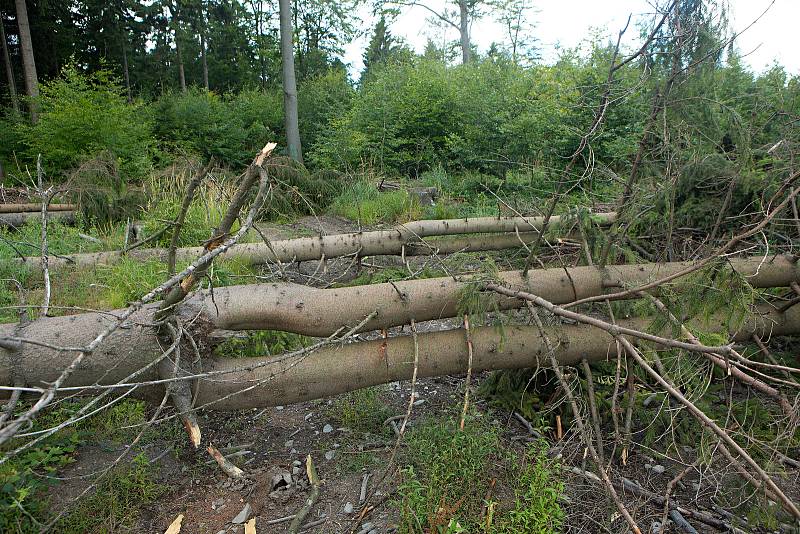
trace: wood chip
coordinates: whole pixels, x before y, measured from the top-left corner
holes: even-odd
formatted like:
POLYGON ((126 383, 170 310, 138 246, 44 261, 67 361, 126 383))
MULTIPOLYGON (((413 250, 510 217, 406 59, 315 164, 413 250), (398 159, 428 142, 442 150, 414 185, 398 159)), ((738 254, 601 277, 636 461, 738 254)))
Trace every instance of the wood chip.
POLYGON ((181 524, 184 517, 184 514, 179 514, 173 521, 169 526, 165 532, 165 534, 179 534, 181 530, 181 524))

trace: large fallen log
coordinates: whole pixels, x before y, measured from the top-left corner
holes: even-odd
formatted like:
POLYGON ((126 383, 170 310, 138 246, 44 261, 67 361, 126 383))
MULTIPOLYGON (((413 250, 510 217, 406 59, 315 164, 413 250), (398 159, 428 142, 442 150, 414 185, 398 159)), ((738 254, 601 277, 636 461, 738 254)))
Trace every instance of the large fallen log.
MULTIPOLYGON (((17 227, 24 226, 29 220, 41 220, 41 212, 30 211, 26 212, 0 213, 0 227, 17 227)), ((48 211, 47 215, 48 221, 57 220, 63 222, 73 222, 75 219, 75 211, 48 211)))
MULTIPOLYGON (((371 313, 375 316, 360 329, 366 331, 408 324, 411 319, 422 321, 459 316, 463 291, 475 280, 467 277, 461 280, 445 277, 360 286, 320 289, 289 283, 272 283, 224 287, 195 293, 183 303, 180 314, 202 331, 219 330, 278 330, 319 337, 329 336, 345 325, 355 325, 371 313)), ((555 304, 565 304, 589 296, 601 295, 624 285, 634 286, 683 270, 691 262, 674 262, 608 266, 604 269, 588 266, 563 269, 559 268, 530 271, 526 278, 518 271, 499 272, 496 279, 502 284, 536 294, 555 304)), ((25 325, 0 325, 0 342, 5 337, 21 337, 58 345, 78 346, 102 332, 109 318, 119 314, 120 310, 59 317, 44 317, 25 325)), ((729 259, 730 266, 752 286, 757 288, 784 287, 800 280, 800 264, 791 256, 729 259)), ((523 307, 524 301, 490 294, 485 296, 487 308, 502 310, 523 307)), ((138 315, 137 324, 153 324, 152 314, 138 315)), ((19 350, 38 352, 38 347, 25 345, 19 350)), ((154 330, 149 328, 151 339, 148 343, 158 343, 154 330)), ((130 347, 136 347, 142 340, 130 340, 130 347)))
MULTIPOLYGON (((459 316, 463 290, 475 279, 466 277, 459 281, 449 277, 378 284, 328 289, 319 289, 288 283, 233 286, 198 293, 187 305, 187 313, 193 316, 199 313, 207 316, 215 328, 234 330, 280 330, 320 337, 331 335, 344 324, 356 324, 365 316, 377 311, 377 315, 364 326, 364 331, 408 324, 412 318, 419 321, 459 316)), ((505 286, 523 289, 556 304, 566 304, 588 296, 602 295, 616 288, 639 285, 684 270, 691 262, 674 262, 608 266, 604 269, 586 266, 563 269, 557 268, 530 271, 526 278, 518 271, 499 272, 496 278, 505 286)), ((754 288, 785 287, 800 279, 800 264, 791 256, 730 259, 730 266, 754 288)), ((522 307, 524 303, 517 299, 486 295, 486 309, 512 309, 522 307)))
MULTIPOLYGON (((0 204, 0 214, 26 212, 33 212, 40 213, 41 207, 41 203, 32 203, 16 204, 11 203, 7 204, 0 204)), ((78 207, 74 204, 62 204, 50 203, 47 208, 49 212, 64 211, 75 211, 78 207)))
MULTIPOLYGON (((292 403, 321 398, 375 385, 411 378, 415 351, 413 336, 400 336, 387 339, 345 344, 335 343, 312 352, 293 356, 224 359, 203 357, 202 367, 191 372, 206 375, 198 379, 196 406, 220 410, 233 410, 292 403)), ((163 350, 146 323, 149 311, 145 310, 132 318, 129 328, 116 332, 77 369, 67 382, 66 386, 114 385, 155 361, 163 350)), ((471 333, 473 346, 472 371, 548 366, 545 342, 535 326, 507 326, 502 329, 491 327, 474 328, 471 333)), ((418 377, 437 376, 465 372, 468 366, 465 332, 461 330, 447 330, 418 335, 418 377)), ((615 340, 601 329, 585 325, 561 325, 547 329, 548 339, 557 343, 555 357, 564 365, 577 363, 582 357, 595 362, 616 355, 615 340)), ((38 386, 54 380, 73 357, 72 353, 40 347, 35 351, 25 350, 0 354, 0 385, 11 386, 14 373, 22 373, 29 386, 38 386)), ((707 331, 728 332, 732 339, 742 341, 754 336, 799 334, 800 330, 800 306, 781 313, 765 305, 733 331, 724 316, 697 320, 692 326, 707 331)), ((84 334, 92 322, 107 324, 111 317, 83 315, 57 319, 72 326, 59 341, 64 345, 85 344, 89 338, 84 334)), ((163 385, 138 386, 134 396, 158 402, 163 395, 163 385)), ((128 383, 160 379, 155 365, 128 383)), ((650 321, 644 319, 620 320, 619 325, 644 330, 650 321)))
MULTIPOLYGON (((224 257, 234 257, 249 264, 280 263, 326 259, 351 255, 361 257, 381 255, 425 255, 435 253, 445 254, 459 251, 496 250, 518 246, 533 241, 542 225, 542 217, 480 217, 461 219, 415 221, 397 226, 393 229, 298 238, 272 241, 269 245, 265 243, 242 243, 234 245, 225 253, 224 257), (489 234, 442 241, 426 241, 422 238, 437 236, 454 236, 464 234, 489 234)), ((125 257, 141 260, 156 259, 165 261, 168 255, 167 248, 129 250, 125 255, 120 251, 74 254, 51 259, 51 267, 68 265, 85 266, 114 263, 125 257)), ((203 247, 189 247, 176 250, 176 259, 181 262, 193 259, 203 252, 203 247)), ((615 220, 615 213, 594 215, 600 225, 609 225, 615 220)), ((551 218, 550 228, 557 229, 562 222, 558 216, 551 218)), ((40 260, 34 256, 23 260, 37 266, 40 260)))

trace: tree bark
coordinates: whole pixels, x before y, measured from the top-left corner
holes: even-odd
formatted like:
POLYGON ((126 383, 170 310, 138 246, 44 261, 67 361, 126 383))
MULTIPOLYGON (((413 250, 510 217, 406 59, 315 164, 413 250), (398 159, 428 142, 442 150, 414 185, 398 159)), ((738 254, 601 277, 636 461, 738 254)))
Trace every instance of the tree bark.
MULTIPOLYGON (((410 378, 414 365, 414 341, 410 335, 346 344, 335 343, 312 352, 287 357, 221 358, 202 358, 203 367, 190 372, 216 373, 198 380, 196 406, 219 410, 232 410, 287 404, 321 398, 371 386, 410 378)), ((117 384, 132 373, 146 367, 159 357, 163 349, 151 325, 152 315, 159 305, 152 305, 132 317, 127 328, 119 329, 91 354, 91 359, 76 370, 65 385, 79 387, 117 384)), ((494 327, 472 328, 473 371, 549 366, 546 343, 536 326, 507 326, 502 332, 494 327)), ((54 381, 74 354, 28 345, 14 352, 0 348, 0 385, 9 386, 22 377, 29 386, 54 381)), ((463 329, 418 334, 418 378, 466 372, 467 362, 463 329)), ((560 325, 547 330, 550 339, 559 339, 554 354, 560 364, 572 365, 584 358, 590 361, 604 360, 616 351, 614 338, 598 328, 584 325, 560 325)), ((97 330, 105 327, 112 318, 97 313, 34 321, 20 330, 20 336, 61 345, 80 346, 90 340, 97 330)), ((693 324, 704 331, 728 332, 735 341, 744 341, 754 334, 789 335, 800 333, 800 306, 783 314, 767 308, 750 317, 738 331, 729 333, 725 318, 715 317, 693 324)), ((163 397, 163 385, 137 387, 134 396, 157 402, 163 397)), ((622 327, 645 329, 651 322, 647 319, 619 320, 622 327)), ((154 366, 136 377, 135 382, 160 379, 154 366)), ((14 325, 0 325, 0 337, 14 332, 14 325)), ((208 350, 207 339, 195 333, 202 350, 208 350)))
POLYGON ((203 83, 204 87, 208 92, 209 88, 209 80, 207 59, 206 54, 205 31, 205 27, 204 24, 201 28, 200 37, 200 43, 201 59, 202 69, 203 83))
POLYGON ((9 93, 12 105, 15 112, 19 113, 19 106, 12 64, 8 50, 7 40, 4 27, 4 18, 0 12, 0 40, 2 40, 2 49, 7 81, 9 89, 9 93))
POLYGON ((471 59, 471 45, 469 31, 469 17, 468 0, 458 0, 460 21, 459 22, 460 40, 462 51, 462 63, 467 64, 471 59))
MULTIPOLYGON (((37 220, 41 218, 41 214, 36 212, 27 212, 5 213, 0 212, 0 228, 5 227, 17 227, 24 226, 30 220, 37 220)), ((48 211, 47 216, 47 220, 58 220, 61 222, 70 222, 74 221, 74 211, 56 211, 52 212, 48 211)))
POLYGON ((31 119, 34 124, 38 121, 38 105, 37 100, 39 95, 38 80, 35 63, 30 27, 27 12, 26 0, 15 0, 19 30, 20 44, 24 68, 26 92, 31 100, 30 105, 31 119))
MULTIPOLYGON (((225 254, 252 264, 318 260, 324 257, 328 259, 349 255, 362 257, 381 255, 421 255, 453 253, 462 250, 470 251, 495 250, 518 247, 537 237, 543 221, 541 217, 479 217, 475 218, 413 221, 387 230, 341 234, 274 241, 268 245, 264 243, 250 243, 233 245, 225 254), (426 237, 482 233, 489 234, 448 240, 422 240, 426 237)), ((67 255, 55 260, 53 266, 111 264, 119 261, 124 255, 119 251, 67 255)), ((128 257, 144 260, 156 258, 163 259, 167 258, 167 249, 130 250, 128 257)), ((202 253, 202 246, 177 249, 176 257, 179 261, 190 260, 202 253)), ((595 214, 597 225, 606 226, 615 221, 615 213, 595 214)), ((561 227, 562 222, 560 216, 553 216, 551 220, 553 230, 569 231, 569 226, 561 227)))
POLYGON ((126 37, 123 37, 122 42, 123 68, 124 79, 126 90, 127 97, 127 101, 130 105, 133 101, 132 98, 132 93, 130 81, 128 60, 127 56, 126 37))
POLYGON ((302 150, 299 129, 297 91, 294 64, 293 35, 291 16, 292 18, 290 0, 279 0, 281 56, 282 60, 285 126, 287 138, 287 145, 289 156, 296 161, 303 163, 302 150))
POLYGON ((182 93, 186 93, 187 91, 186 81, 184 67, 179 39, 178 34, 177 26, 176 24, 175 36, 174 40, 176 49, 177 61, 178 63, 179 81, 180 88, 182 93))

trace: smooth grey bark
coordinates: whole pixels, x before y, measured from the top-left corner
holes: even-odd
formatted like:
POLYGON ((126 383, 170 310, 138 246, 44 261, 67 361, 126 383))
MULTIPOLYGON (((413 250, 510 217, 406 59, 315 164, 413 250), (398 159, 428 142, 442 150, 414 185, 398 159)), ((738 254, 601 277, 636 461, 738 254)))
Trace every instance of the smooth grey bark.
MULTIPOLYGON (((235 257, 250 264, 255 264, 317 260, 352 255, 361 257, 383 255, 417 255, 446 254, 464 251, 498 250, 520 247, 538 234, 544 221, 541 217, 478 217, 474 218, 412 221, 398 226, 393 229, 278 240, 268 243, 238 243, 225 252, 225 257, 235 257), (454 236, 462 234, 486 234, 466 236, 454 239, 433 239, 426 241, 421 238, 439 236, 454 236)), ((120 251, 81 253, 52 258, 52 266, 110 264, 120 261, 124 254, 120 251)), ((166 249, 138 249, 127 252, 127 257, 142 260, 167 257, 166 249)), ((202 247, 177 248, 176 255, 177 261, 190 260, 202 254, 202 247)), ((615 213, 601 213, 594 216, 596 224, 606 227, 615 220, 615 213)), ((562 229, 560 216, 552 216, 550 229, 568 233, 571 225, 568 221, 562 229)), ((27 258, 35 264, 39 259, 27 258)))
POLYGON ((38 80, 35 63, 30 27, 27 12, 26 0, 15 0, 20 41, 23 63, 26 92, 31 99, 30 108, 32 122, 36 123, 38 120, 37 100, 39 95, 38 80))
MULTIPOLYGON (((320 398, 375 385, 410 378, 413 370, 414 342, 410 335, 349 344, 335 343, 311 353, 291 357, 201 358, 201 368, 181 370, 185 372, 223 372, 199 380, 195 389, 198 393, 196 406, 220 410, 231 410, 285 404, 320 398)), ((164 349, 152 325, 152 315, 159 305, 154 303, 132 316, 126 327, 116 330, 70 377, 64 385, 80 387, 117 384, 135 371, 143 369, 158 359, 164 349)), ((473 353, 472 371, 548 366, 547 346, 536 326, 506 326, 503 331, 493 326, 472 329, 473 353)), ((21 379, 31 386, 47 384, 55 380, 76 354, 26 344, 18 351, 0 348, 0 385, 10 386, 21 379)), ((60 345, 83 346, 114 319, 111 315, 83 314, 35 321, 19 329, 14 325, 0 325, 0 338, 15 333, 23 337, 60 345)), ((463 330, 455 329, 418 335, 419 377, 447 375, 467 371, 467 354, 463 330)), ((734 332, 724 316, 700 318, 689 326, 705 331, 727 332, 733 341, 746 341, 753 335, 793 335, 800 332, 800 307, 796 306, 782 314, 767 306, 757 310, 734 332)), ((615 353, 615 340, 602 330, 594 326, 561 324, 547 329, 548 338, 560 340, 554 351, 560 364, 574 364, 585 358, 591 361, 604 360, 615 353)), ((138 388, 134 395, 156 402, 163 397, 163 385, 138 388)), ((620 319, 620 326, 642 330, 652 324, 650 318, 620 319)), ((135 377, 135 382, 160 379, 156 367, 152 367, 135 377)), ((193 334, 202 351, 210 350, 203 326, 193 334)))
POLYGON ((460 21, 459 21, 460 40, 462 51, 462 60, 463 64, 467 64, 471 59, 471 45, 469 31, 469 17, 468 0, 458 0, 460 21))
POLYGON ((184 66, 182 57, 181 48, 179 42, 177 27, 176 26, 175 37, 175 44, 178 64, 179 78, 179 82, 182 93, 186 93, 187 89, 186 82, 184 66))
POLYGON ((12 106, 15 112, 19 112, 19 106, 14 75, 9 52, 8 51, 7 40, 4 28, 2 13, 0 13, 0 38, 2 41, 2 49, 6 75, 12 106))
POLYGON ((127 54, 127 49, 125 41, 125 37, 124 36, 122 42, 123 64, 124 82, 125 82, 127 97, 127 101, 129 104, 132 103, 132 94, 130 82, 129 70, 127 54))
POLYGON ((302 150, 299 129, 297 92, 294 62, 292 19, 290 0, 279 0, 280 22, 280 34, 283 82, 285 127, 287 138, 287 146, 289 155, 292 159, 301 163, 303 162, 302 150))
POLYGON ((200 35, 200 42, 201 60, 202 68, 203 84, 205 89, 209 91, 209 84, 208 67, 206 54, 205 31, 205 27, 202 25, 200 35))

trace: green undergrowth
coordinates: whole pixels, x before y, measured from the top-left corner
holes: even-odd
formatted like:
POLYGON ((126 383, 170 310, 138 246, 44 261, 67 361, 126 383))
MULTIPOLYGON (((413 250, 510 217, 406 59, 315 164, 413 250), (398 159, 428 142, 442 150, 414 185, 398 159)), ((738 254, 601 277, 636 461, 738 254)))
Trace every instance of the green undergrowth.
POLYGON ((395 414, 392 407, 384 400, 385 388, 377 386, 356 390, 337 396, 329 410, 331 417, 340 425, 359 433, 384 434, 391 433, 389 426, 383 424, 385 420, 395 414))
POLYGON ((79 502, 70 513, 56 523, 55 529, 66 534, 79 534, 87 532, 118 532, 130 530, 135 526, 142 509, 158 501, 161 496, 168 491, 168 487, 156 480, 155 475, 158 469, 149 463, 146 456, 139 454, 128 464, 115 469, 101 482, 93 494, 79 502))
POLYGON ((332 202, 329 209, 333 214, 359 222, 364 225, 373 225, 379 223, 393 223, 406 222, 419 219, 422 212, 415 198, 404 190, 399 190, 384 192, 379 191, 374 183, 364 179, 359 179, 345 188, 332 202))
POLYGON ((444 533, 480 532, 485 533, 548 533, 558 531, 563 519, 563 512, 558 501, 564 486, 558 481, 558 465, 547 459, 542 446, 536 445, 522 452, 515 452, 501 446, 497 427, 483 417, 468 417, 465 428, 460 431, 458 419, 428 420, 413 428, 407 439, 403 460, 405 465, 396 503, 401 516, 400 532, 407 533, 435 532, 444 533))
POLYGON ((297 350, 314 344, 314 338, 293 333, 281 331, 263 330, 265 331, 250 331, 226 340, 215 349, 215 354, 221 357, 229 358, 252 357, 274 355, 297 350))
MULTIPOLYGON (((136 425, 146 422, 145 402, 122 400, 95 415, 59 430, 27 450, 8 458, 0 467, 0 531, 11 533, 31 533, 40 531, 40 524, 49 521, 54 511, 50 506, 50 496, 66 483, 57 479, 63 468, 78 461, 78 449, 90 444, 110 452, 109 459, 116 458, 120 444, 130 443, 140 430, 136 425)), ((155 481, 155 470, 144 457, 137 456, 122 462, 100 481, 98 489, 76 504, 57 524, 55 532, 113 532, 132 527, 141 507, 151 503, 164 491, 164 486, 155 481)), ((34 421, 29 433, 44 430, 75 416, 89 403, 90 399, 60 401, 46 408, 34 421)), ((149 442, 157 437, 174 436, 176 429, 159 428, 145 431, 139 445, 149 442)), ((5 454, 36 436, 18 438, 4 445, 0 451, 5 454)), ((29 408, 26 403, 17 407, 17 412, 29 408)))

